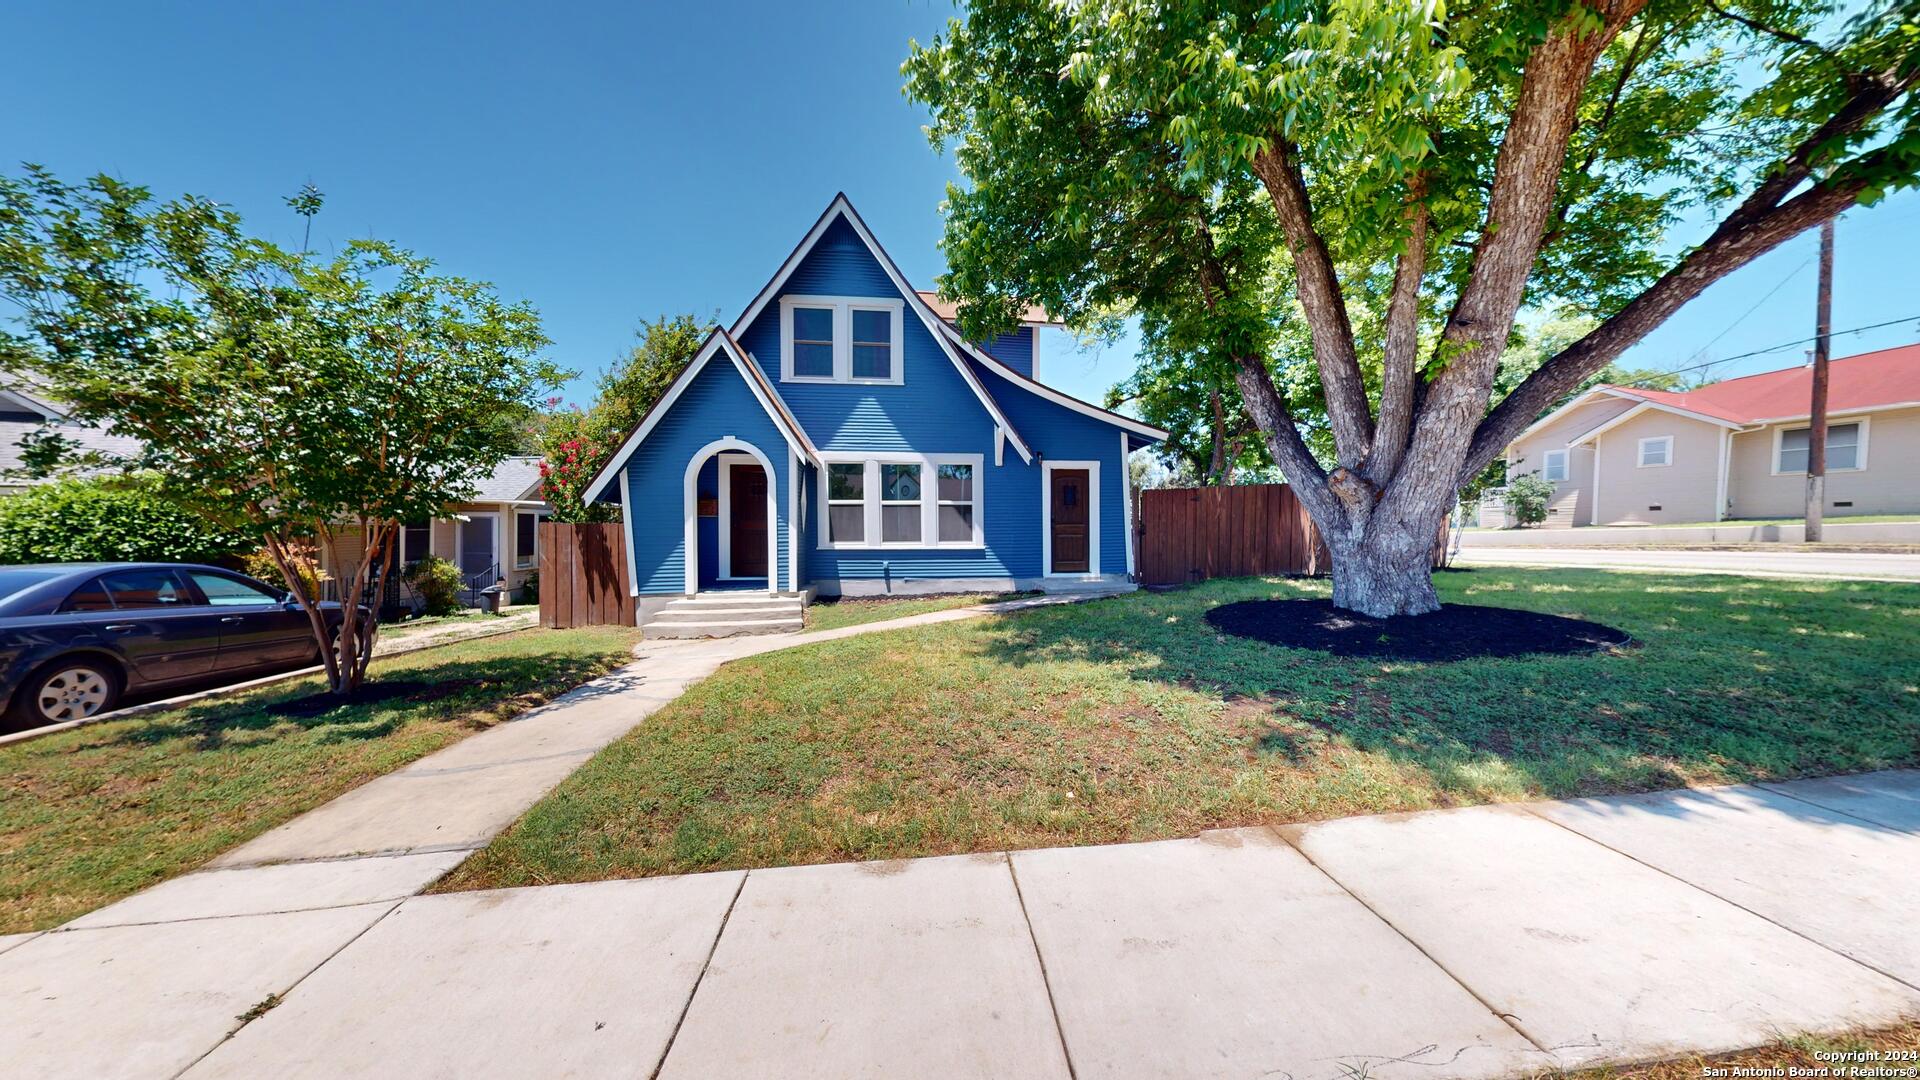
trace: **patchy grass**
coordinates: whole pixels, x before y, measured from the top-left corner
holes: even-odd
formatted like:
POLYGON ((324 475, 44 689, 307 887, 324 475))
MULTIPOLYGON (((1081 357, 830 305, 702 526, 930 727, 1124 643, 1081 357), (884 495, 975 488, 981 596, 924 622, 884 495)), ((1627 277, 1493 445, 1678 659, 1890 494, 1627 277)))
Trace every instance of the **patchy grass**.
POLYGON ((818 601, 807 608, 806 630, 825 630, 949 609, 1018 598, 1032 593, 986 594, 982 593, 876 599, 839 599, 818 601))
POLYGON ((1217 635, 1202 618, 1210 607, 1235 600, 1326 595, 1324 582, 1245 579, 820 643, 731 663, 601 753, 453 875, 444 888, 473 888, 749 867, 1188 836, 1212 828, 1549 796, 1572 796, 1890 767, 1920 758, 1920 585, 1484 568, 1439 575, 1443 598, 1588 618, 1627 630, 1639 644, 1607 654, 1423 663, 1347 660, 1217 635))
POLYGON ((47 928, 193 867, 357 785, 532 707, 579 683, 628 662, 638 633, 622 628, 593 628, 569 631, 532 631, 475 640, 374 662, 372 688, 405 681, 419 688, 387 700, 339 706, 314 716, 287 716, 269 709, 324 689, 324 680, 312 677, 175 712, 91 726, 0 749, 0 933, 47 928))
MULTIPOLYGON (((1909 1022, 1896 1027, 1828 1036, 1796 1036, 1759 1048, 1712 1056, 1688 1055, 1658 1063, 1625 1067, 1608 1067, 1558 1074, 1583 1080, 1694 1080, 1714 1076, 1769 1076, 1769 1072, 1736 1072, 1732 1070, 1783 1070, 1777 1075, 1788 1076, 1792 1069, 1823 1070, 1835 1080, 1871 1073, 1875 1069, 1890 1070, 1888 1076, 1920 1077, 1920 1061, 1913 1056, 1920 1048, 1920 1022, 1909 1022), (1834 1060, 1833 1054, 1854 1054, 1863 1056, 1846 1060, 1834 1060)), ((1805 1071, 1802 1076, 1817 1076, 1822 1074, 1805 1071)))

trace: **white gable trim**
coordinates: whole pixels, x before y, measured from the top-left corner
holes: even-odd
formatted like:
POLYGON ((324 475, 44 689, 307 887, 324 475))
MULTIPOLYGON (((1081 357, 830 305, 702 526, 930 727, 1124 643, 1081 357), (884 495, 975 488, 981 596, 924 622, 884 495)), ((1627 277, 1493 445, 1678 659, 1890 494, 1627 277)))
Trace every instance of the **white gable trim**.
POLYGON ((1639 402, 1636 406, 1597 426, 1567 443, 1569 447, 1583 445, 1594 440, 1606 432, 1648 411, 1661 411, 1685 418, 1715 425, 1725 429, 1742 430, 1744 425, 1660 403, 1636 399, 1631 399, 1639 402))
POLYGON ((891 259, 880 246, 843 192, 836 195, 832 203, 734 325, 733 335, 743 334, 775 298, 800 263, 836 219, 844 218, 884 271, 908 307, 912 309, 996 424, 1005 430, 1009 439, 1024 461, 1032 463, 1034 456, 977 378, 937 328, 946 325, 907 282, 891 259))
POLYGON ((584 494, 583 501, 592 502, 625 466, 630 456, 665 416, 714 355, 724 352, 794 453, 817 461, 817 454, 781 403, 771 397, 753 368, 753 364, 724 331, 716 328, 700 351, 614 454, 584 494))
POLYGON ((0 403, 12 406, 18 411, 34 412, 47 421, 56 422, 66 420, 66 415, 49 403, 35 397, 24 391, 7 388, 0 388, 0 403))
POLYGON ((1163 440, 1169 437, 1169 432, 1130 418, 1088 404, 1020 374, 965 340, 949 324, 941 322, 941 333, 969 355, 1022 389, 1032 392, 1054 403, 1152 439, 1163 440))

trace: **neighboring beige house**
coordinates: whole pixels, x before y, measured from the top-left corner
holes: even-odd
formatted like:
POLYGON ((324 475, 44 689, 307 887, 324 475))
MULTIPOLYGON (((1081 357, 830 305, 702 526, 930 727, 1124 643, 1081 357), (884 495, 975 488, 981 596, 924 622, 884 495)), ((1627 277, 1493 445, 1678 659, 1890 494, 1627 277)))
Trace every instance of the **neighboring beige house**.
MULTIPOLYGON (((469 602, 477 591, 503 579, 516 594, 538 567, 537 524, 550 516, 551 506, 541 498, 540 457, 515 455, 504 460, 488 477, 481 481, 474 500, 453 506, 444 518, 407 524, 401 532, 399 560, 403 567, 430 554, 457 564, 467 579, 469 602)), ((362 548, 352 536, 335 541, 340 562, 357 562, 362 548)), ((332 579, 340 577, 331 554, 323 552, 322 568, 332 579)))
MULTIPOLYGON (((1607 385, 1597 386, 1533 424, 1507 447, 1508 476, 1536 473, 1554 485, 1547 522, 1548 527, 1710 522, 1733 518, 1797 517, 1803 514, 1812 369, 1805 366, 1727 380, 1682 393, 1607 385)), ((1828 517, 1920 512, 1920 343, 1838 359, 1831 364, 1826 488, 1828 517)))

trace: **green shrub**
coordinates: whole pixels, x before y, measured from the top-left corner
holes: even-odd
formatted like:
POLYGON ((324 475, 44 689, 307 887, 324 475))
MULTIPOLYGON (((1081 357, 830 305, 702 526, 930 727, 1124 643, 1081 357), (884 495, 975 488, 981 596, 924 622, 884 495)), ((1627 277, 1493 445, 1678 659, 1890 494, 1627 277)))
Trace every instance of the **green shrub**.
POLYGON ((523 581, 520 590, 520 602, 526 604, 537 604, 539 600, 539 573, 537 570, 529 573, 523 581))
POLYGON ((119 561, 164 561, 219 562, 256 547, 258 542, 244 533, 223 528, 161 497, 157 477, 139 476, 62 480, 31 487, 16 495, 0 496, 0 563, 119 561))
MULTIPOLYGON (((320 598, 323 575, 320 570, 316 549, 310 545, 294 552, 294 565, 310 597, 320 598)), ((244 572, 276 587, 285 587, 285 577, 269 552, 263 548, 245 556, 243 566, 244 572)))
POLYGON ((405 581, 424 600, 426 615, 445 615, 457 612, 461 607, 460 598, 466 584, 464 576, 456 565, 448 560, 429 555, 410 565, 405 572, 405 581))
POLYGON ((1510 478, 1507 484, 1505 498, 1510 524, 1519 527, 1543 523, 1547 516, 1548 503, 1554 491, 1554 485, 1540 477, 1536 472, 1510 478))

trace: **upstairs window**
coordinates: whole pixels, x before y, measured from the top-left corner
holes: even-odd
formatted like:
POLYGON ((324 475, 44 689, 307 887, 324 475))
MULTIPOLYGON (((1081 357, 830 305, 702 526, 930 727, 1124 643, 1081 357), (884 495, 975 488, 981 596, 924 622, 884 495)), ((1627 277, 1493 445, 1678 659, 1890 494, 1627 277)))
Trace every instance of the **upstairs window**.
POLYGON ((890 380, 892 376, 893 355, 892 350, 894 315, 891 311, 855 307, 850 310, 852 333, 852 378, 857 379, 890 380))
MULTIPOLYGON (((1827 429, 1826 452, 1826 469, 1831 470, 1855 470, 1863 468, 1862 440, 1862 425, 1859 421, 1843 424, 1830 424, 1827 429)), ((1798 428, 1780 431, 1777 454, 1776 473, 1805 473, 1809 465, 1810 428, 1798 428)))
POLYGON ((782 381, 875 384, 901 384, 904 302, 879 298, 808 296, 781 297, 782 381))
POLYGON ((827 307, 794 307, 792 311, 791 378, 832 380, 834 374, 834 332, 835 310, 827 307))

